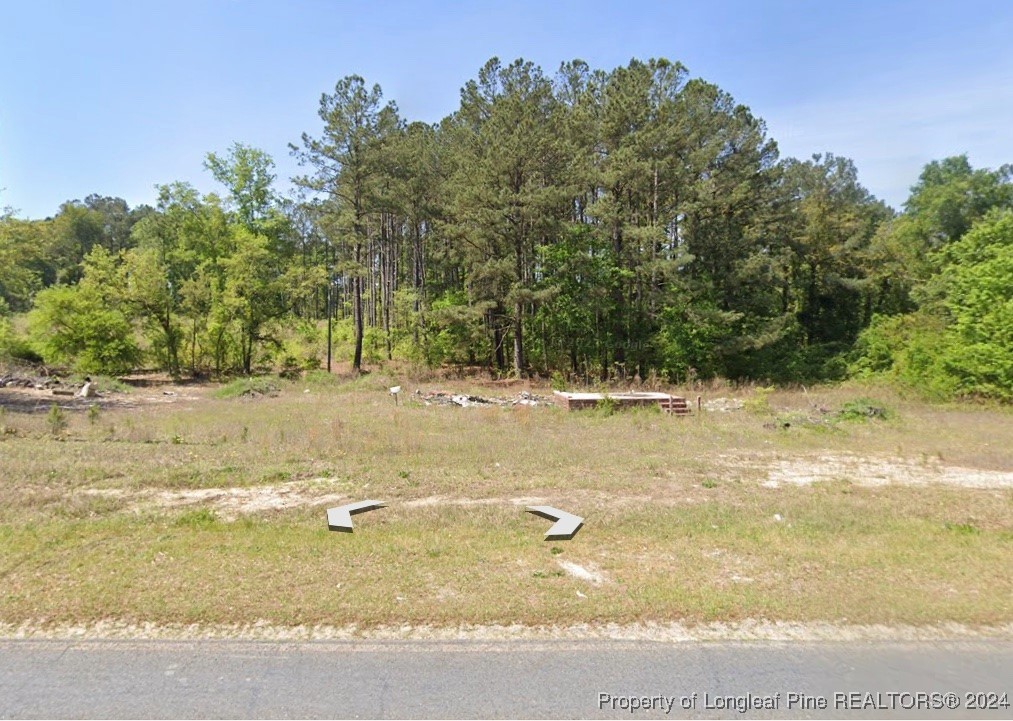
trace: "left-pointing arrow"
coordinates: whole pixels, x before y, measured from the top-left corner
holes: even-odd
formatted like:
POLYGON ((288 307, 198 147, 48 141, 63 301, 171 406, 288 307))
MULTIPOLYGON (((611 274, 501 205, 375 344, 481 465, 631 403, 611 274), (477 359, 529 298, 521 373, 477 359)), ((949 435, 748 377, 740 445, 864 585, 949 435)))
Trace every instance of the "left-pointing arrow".
POLYGON ((352 533, 353 529, 351 515, 383 507, 386 505, 382 502, 373 500, 367 500, 338 507, 327 509, 328 530, 352 533))

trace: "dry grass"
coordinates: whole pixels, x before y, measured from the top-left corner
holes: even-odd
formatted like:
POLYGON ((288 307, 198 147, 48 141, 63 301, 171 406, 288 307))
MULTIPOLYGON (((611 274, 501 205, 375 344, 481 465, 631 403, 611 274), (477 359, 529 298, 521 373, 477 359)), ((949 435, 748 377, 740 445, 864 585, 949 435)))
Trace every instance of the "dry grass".
MULTIPOLYGON (((0 585, 0 622, 81 622, 108 618, 169 623, 248 623, 263 619, 276 624, 557 624, 653 621, 775 620, 926 624, 946 621, 993 625, 1013 621, 1013 487, 965 488, 931 482, 947 466, 990 471, 1001 480, 1013 471, 1013 416, 1008 409, 929 406, 871 387, 776 391, 752 410, 675 419, 653 412, 568 414, 552 407, 456 408, 394 403, 385 390, 399 379, 371 376, 353 382, 284 384, 278 397, 220 399, 206 388, 129 407, 111 405, 94 414, 68 411, 68 429, 54 438, 44 413, 5 412, 0 421, 0 585), (909 476, 924 467, 927 485, 866 485, 848 473, 809 485, 762 486, 777 465, 855 456, 903 466, 909 476), (586 516, 586 527, 570 542, 543 543, 548 522, 524 512, 523 505, 537 500, 586 516), (366 497, 388 501, 390 507, 356 517, 354 535, 329 533, 324 520, 325 506, 366 497), (834 409, 863 395, 895 411, 887 421, 824 423, 818 408, 834 409), (288 503, 236 505, 237 487, 288 503)), ((510 396, 520 390, 460 381, 453 390, 510 396)), ((754 390, 712 389, 704 397, 761 398, 754 390)))

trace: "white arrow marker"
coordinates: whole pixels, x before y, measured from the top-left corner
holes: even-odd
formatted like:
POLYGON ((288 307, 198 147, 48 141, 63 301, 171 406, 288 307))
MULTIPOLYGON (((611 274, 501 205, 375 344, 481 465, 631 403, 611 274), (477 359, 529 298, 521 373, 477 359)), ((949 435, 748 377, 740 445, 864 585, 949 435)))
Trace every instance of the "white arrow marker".
POLYGON ((385 503, 373 500, 367 500, 338 507, 327 509, 328 530, 352 533, 353 529, 351 515, 383 507, 385 507, 385 503))
POLYGON ((532 506, 527 508, 528 512, 550 520, 556 521, 545 536, 545 541, 560 540, 571 540, 583 525, 583 518, 549 506, 532 506))

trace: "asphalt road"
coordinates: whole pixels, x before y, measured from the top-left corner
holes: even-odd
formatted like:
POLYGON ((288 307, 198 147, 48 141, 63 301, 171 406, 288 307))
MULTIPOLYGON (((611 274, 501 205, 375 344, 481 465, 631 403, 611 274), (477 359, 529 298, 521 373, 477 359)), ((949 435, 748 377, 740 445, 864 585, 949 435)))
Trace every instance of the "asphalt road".
POLYGON ((1013 642, 859 643, 755 643, 533 642, 325 642, 291 643, 236 641, 20 641, 0 641, 0 717, 7 718, 500 718, 608 718, 719 717, 723 718, 816 717, 1011 718, 1013 709, 971 710, 967 702, 1013 699, 1013 642))

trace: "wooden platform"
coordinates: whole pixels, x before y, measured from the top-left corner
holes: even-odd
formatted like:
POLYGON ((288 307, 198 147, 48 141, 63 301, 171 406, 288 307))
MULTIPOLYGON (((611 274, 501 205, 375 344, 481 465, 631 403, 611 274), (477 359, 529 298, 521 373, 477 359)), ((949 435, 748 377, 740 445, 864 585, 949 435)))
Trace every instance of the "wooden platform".
POLYGON ((685 398, 659 392, 592 393, 588 392, 576 392, 554 391, 554 401, 560 406, 570 411, 593 409, 606 398, 621 408, 653 406, 659 406, 664 412, 682 415, 690 413, 690 409, 685 398))

